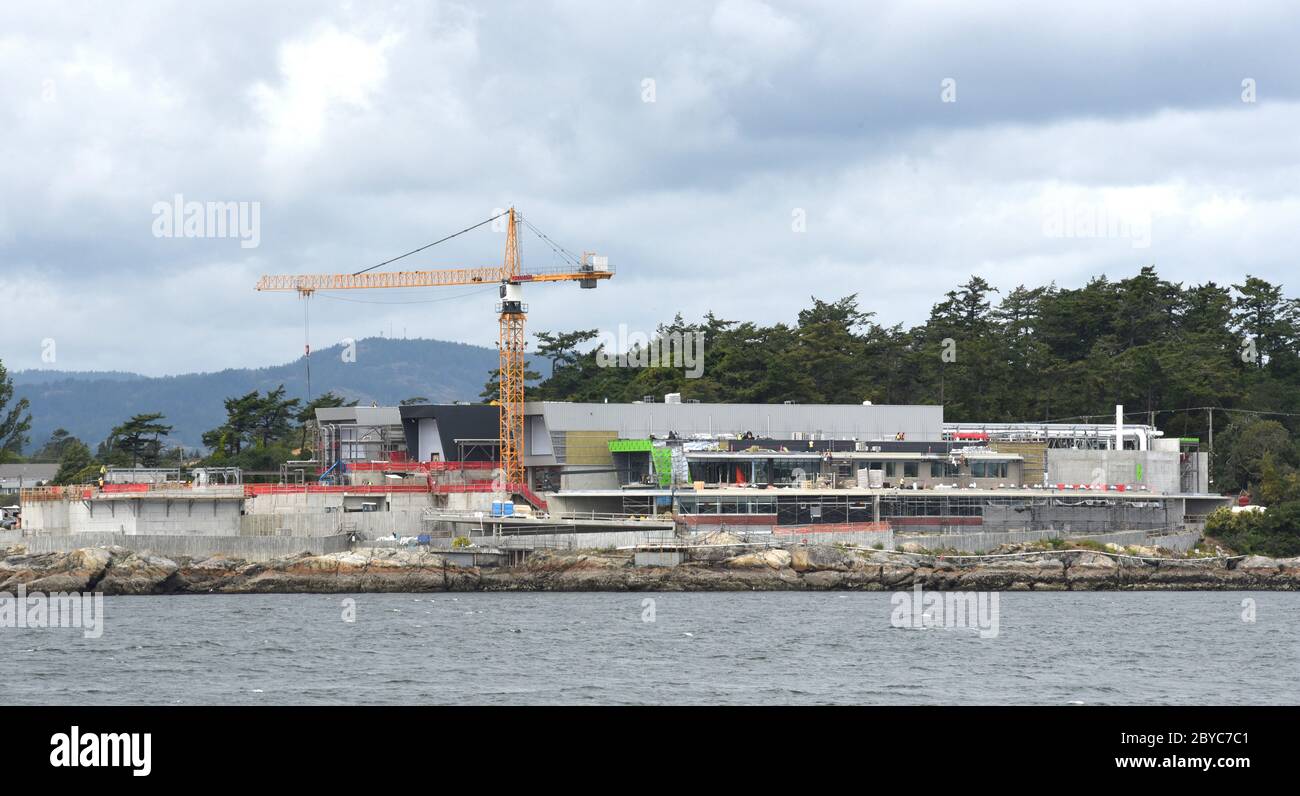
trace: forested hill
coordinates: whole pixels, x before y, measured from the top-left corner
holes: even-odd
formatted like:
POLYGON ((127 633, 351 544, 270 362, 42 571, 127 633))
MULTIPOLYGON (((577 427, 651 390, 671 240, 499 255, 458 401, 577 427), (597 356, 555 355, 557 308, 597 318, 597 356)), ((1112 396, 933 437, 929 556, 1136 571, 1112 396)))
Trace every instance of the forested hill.
MULTIPOLYGON (((1231 285, 1170 283, 1150 267, 1117 282, 1100 276, 1081 288, 1019 287, 1001 294, 978 276, 941 297, 924 322, 909 328, 876 324, 873 311, 885 297, 853 295, 828 302, 813 298, 794 323, 767 325, 709 315, 695 323, 665 318, 661 333, 703 333, 705 343, 702 377, 691 380, 682 367, 600 367, 594 332, 576 331, 534 357, 553 361, 558 368, 532 395, 555 400, 623 401, 678 391, 687 399, 727 402, 943 403, 947 421, 1012 421, 1092 418, 1101 423, 1113 417, 1114 404, 1123 403, 1135 422, 1144 422, 1152 410, 1165 433, 1205 437, 1208 406, 1300 413, 1300 305, 1278 286, 1252 277, 1231 285)), ((1295 434, 1296 419, 1276 416, 1295 434)), ((1225 411, 1216 422, 1244 416, 1225 411)))
MULTIPOLYGON (((201 447, 201 434, 222 424, 226 418, 223 400, 255 390, 273 390, 283 383, 289 398, 305 396, 305 369, 301 358, 289 364, 257 369, 239 369, 161 377, 147 377, 126 373, 82 373, 62 371, 25 371, 12 373, 16 398, 29 398, 32 421, 28 451, 37 450, 58 427, 93 445, 107 437, 111 428, 138 413, 161 412, 173 429, 168 441, 193 448, 201 447)), ((498 362, 496 349, 434 340, 369 338, 357 341, 355 362, 343 362, 341 345, 313 352, 311 359, 312 391, 315 396, 329 391, 364 404, 394 405, 406 398, 423 397, 435 402, 476 400, 498 362)))

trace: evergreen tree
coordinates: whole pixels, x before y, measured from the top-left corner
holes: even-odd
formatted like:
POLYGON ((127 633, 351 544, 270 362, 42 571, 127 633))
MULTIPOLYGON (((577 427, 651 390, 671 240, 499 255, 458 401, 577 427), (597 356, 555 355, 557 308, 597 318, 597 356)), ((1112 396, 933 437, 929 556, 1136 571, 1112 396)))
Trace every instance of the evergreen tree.
POLYGON ((0 464, 19 457, 28 439, 27 434, 31 426, 31 419, 28 400, 24 398, 10 404, 13 400, 14 390, 12 380, 2 362, 0 362, 0 464))
POLYGON ((162 413, 145 413, 134 415, 124 423, 112 429, 106 446, 109 452, 121 455, 133 468, 139 463, 149 467, 157 466, 161 457, 162 447, 161 438, 170 433, 173 427, 159 422, 163 417, 162 413))

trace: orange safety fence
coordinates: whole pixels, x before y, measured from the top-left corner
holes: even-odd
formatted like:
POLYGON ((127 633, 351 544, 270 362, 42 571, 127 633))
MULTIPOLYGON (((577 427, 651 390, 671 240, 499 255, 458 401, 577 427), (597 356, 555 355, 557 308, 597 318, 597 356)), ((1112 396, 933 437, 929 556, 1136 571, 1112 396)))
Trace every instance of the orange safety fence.
POLYGON ((20 503, 47 501, 79 500, 93 492, 93 487, 77 486, 45 486, 20 489, 20 503))
MULTIPOLYGON (((374 485, 332 485, 310 484, 296 485, 274 484, 244 484, 241 489, 244 496, 332 493, 337 494, 373 495, 400 493, 427 493, 444 494, 506 491, 522 495, 534 506, 545 510, 547 503, 524 484, 508 484, 500 491, 497 481, 485 480, 458 484, 439 484, 431 482, 414 484, 374 485)), ((92 499, 96 494, 147 494, 154 491, 176 491, 194 488, 189 484, 167 482, 158 484, 106 484, 101 487, 89 485, 35 487, 20 490, 20 502, 30 502, 92 499)), ((212 485, 207 489, 220 488, 228 485, 212 485)), ((231 491, 238 489, 238 485, 229 485, 231 491)))
POLYGON ((370 485, 331 485, 311 484, 295 485, 273 484, 244 484, 245 497, 254 497, 260 495, 296 494, 339 493, 370 495, 397 493, 424 493, 433 491, 428 484, 370 485))
POLYGON ((411 461, 381 462, 368 461, 345 463, 347 470, 360 471, 411 472, 432 472, 466 470, 492 470, 500 467, 500 462, 462 461, 433 461, 429 462, 411 461))

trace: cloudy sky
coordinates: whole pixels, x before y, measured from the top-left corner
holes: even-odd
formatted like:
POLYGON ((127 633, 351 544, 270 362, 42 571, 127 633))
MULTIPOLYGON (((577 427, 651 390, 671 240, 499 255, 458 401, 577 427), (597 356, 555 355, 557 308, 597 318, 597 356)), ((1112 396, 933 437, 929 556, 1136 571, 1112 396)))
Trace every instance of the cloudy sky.
MULTIPOLYGON (((649 329, 678 313, 769 322, 792 319, 813 295, 830 300, 856 291, 881 322, 918 322, 942 293, 977 273, 1005 290, 1021 283, 1078 286, 1097 273, 1122 278, 1153 262, 1167 279, 1229 283, 1251 273, 1300 288, 1292 274, 1300 245, 1300 12, 1294 4, 1082 3, 1077 4, 760 2, 231 2, 219 3, 4 3, 0 16, 0 358, 9 368, 116 369, 163 374, 282 363, 302 353, 304 303, 293 295, 254 292, 262 273, 353 272, 475 223, 512 204, 558 244, 607 254, 619 273, 595 292, 556 284, 529 290, 530 329, 649 329), (256 217, 255 234, 193 235, 161 223, 178 195, 183 202, 238 202, 256 217)), ((312 347, 380 333, 494 344, 493 291, 443 287, 421 291, 350 291, 311 299, 312 347)), ((402 261, 411 268, 499 264, 505 236, 486 227, 402 261)), ((524 269, 557 264, 547 244, 525 232, 524 269)))

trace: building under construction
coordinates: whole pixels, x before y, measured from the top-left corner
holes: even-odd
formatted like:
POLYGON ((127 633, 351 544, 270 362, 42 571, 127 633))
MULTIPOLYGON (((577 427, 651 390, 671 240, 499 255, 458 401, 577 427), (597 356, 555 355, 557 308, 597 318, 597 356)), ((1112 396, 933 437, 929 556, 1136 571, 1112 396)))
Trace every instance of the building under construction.
MULTIPOLYGON (((1223 499, 1209 494, 1207 457, 1195 439, 1165 439, 1157 429, 1137 424, 947 424, 941 406, 819 405, 748 405, 681 403, 672 394, 663 401, 627 404, 536 402, 525 405, 526 485, 559 511, 569 514, 588 512, 642 516, 671 513, 679 522, 696 525, 727 522, 767 526, 874 522, 921 530, 1039 528, 1101 529, 1168 528, 1197 522, 1223 499)), ((473 407, 402 407, 408 455, 417 462, 439 461, 450 454, 466 460, 467 450, 491 458, 462 411, 473 407)))
POLYGON ((1227 502, 1209 487, 1207 456, 1195 439, 1166 439, 1157 428, 1123 423, 1120 409, 1115 424, 946 424, 941 406, 834 405, 748 405, 683 403, 673 396, 627 404, 538 402, 524 404, 523 482, 513 483, 501 474, 496 405, 429 405, 317 409, 317 459, 285 463, 277 484, 243 484, 238 471, 115 471, 103 485, 24 490, 22 533, 29 537, 139 536, 166 550, 160 536, 197 537, 182 549, 255 544, 228 540, 270 539, 267 550, 293 547, 293 539, 424 540, 485 531, 484 517, 494 532, 601 532, 603 541, 635 539, 607 535, 652 529, 662 537, 717 530, 759 534, 858 533, 853 539, 893 540, 895 534, 1172 532, 1199 528, 1206 514, 1227 502))

